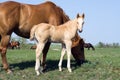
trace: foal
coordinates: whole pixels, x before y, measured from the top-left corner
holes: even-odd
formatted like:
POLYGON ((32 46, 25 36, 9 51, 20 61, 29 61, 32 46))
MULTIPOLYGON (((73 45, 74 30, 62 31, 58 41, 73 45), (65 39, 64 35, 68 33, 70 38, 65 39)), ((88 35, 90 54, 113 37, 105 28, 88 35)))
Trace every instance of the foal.
POLYGON ((62 43, 62 48, 60 60, 58 65, 59 67, 59 71, 62 71, 62 61, 66 51, 67 51, 67 67, 69 72, 72 72, 70 65, 71 48, 72 44, 72 40, 75 36, 75 35, 77 32, 78 29, 81 33, 82 32, 82 28, 84 23, 84 14, 80 15, 79 14, 76 16, 78 17, 73 20, 71 20, 62 25, 56 26, 50 25, 52 24, 43 23, 33 26, 33 28, 31 30, 30 36, 30 40, 37 39, 35 40, 39 43, 37 43, 36 54, 36 63, 35 68, 37 75, 39 75, 41 70, 40 67, 40 59, 39 59, 43 49, 47 41, 53 42, 62 43))

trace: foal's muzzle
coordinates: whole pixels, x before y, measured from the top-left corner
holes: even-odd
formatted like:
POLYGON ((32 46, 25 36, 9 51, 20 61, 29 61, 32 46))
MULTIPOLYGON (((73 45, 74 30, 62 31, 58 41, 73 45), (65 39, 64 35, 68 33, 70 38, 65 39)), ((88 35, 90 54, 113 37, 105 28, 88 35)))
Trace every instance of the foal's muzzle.
POLYGON ((80 34, 83 30, 79 30, 80 34))

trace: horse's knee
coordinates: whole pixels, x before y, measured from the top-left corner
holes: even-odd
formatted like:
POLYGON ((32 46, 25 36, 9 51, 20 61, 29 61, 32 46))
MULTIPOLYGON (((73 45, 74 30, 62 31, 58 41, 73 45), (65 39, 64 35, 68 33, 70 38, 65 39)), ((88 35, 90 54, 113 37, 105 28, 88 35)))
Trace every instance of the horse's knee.
POLYGON ((5 56, 7 51, 7 48, 2 48, 0 49, 1 53, 1 56, 5 56))
POLYGON ((7 48, 3 48, 2 51, 2 53, 6 53, 7 52, 7 48))

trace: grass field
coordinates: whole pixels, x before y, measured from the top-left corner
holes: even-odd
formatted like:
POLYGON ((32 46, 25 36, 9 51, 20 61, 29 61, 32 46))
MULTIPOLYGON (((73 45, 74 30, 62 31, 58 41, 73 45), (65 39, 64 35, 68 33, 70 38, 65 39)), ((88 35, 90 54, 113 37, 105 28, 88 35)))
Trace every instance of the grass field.
POLYGON ((60 50, 58 46, 52 46, 49 51, 48 55, 47 56, 47 71, 43 74, 39 75, 41 76, 36 76, 35 69, 34 71, 35 59, 35 52, 36 51, 27 49, 21 50, 8 50, 7 57, 9 61, 8 61, 10 64, 11 69, 12 67, 13 73, 14 74, 5 74, 7 73, 3 70, 1 62, 1 56, 0 59, 0 80, 120 80, 120 48, 96 48, 96 50, 94 51, 85 49, 85 53, 86 59, 88 62, 81 65, 76 65, 75 61, 74 60, 72 56, 72 64, 71 62, 73 72, 71 73, 68 72, 66 66, 66 56, 63 63, 63 71, 61 72, 58 71, 58 66, 57 66, 59 61, 60 55, 60 50), (56 50, 57 49, 59 50, 56 50))

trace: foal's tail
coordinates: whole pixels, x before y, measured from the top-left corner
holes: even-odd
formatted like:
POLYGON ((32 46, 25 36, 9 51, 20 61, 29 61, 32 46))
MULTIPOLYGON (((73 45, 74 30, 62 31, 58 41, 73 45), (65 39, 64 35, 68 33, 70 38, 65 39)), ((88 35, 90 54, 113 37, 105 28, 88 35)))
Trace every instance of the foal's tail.
POLYGON ((37 27, 36 25, 34 26, 33 27, 30 32, 30 38, 28 39, 33 40, 34 40, 35 31, 37 27))

